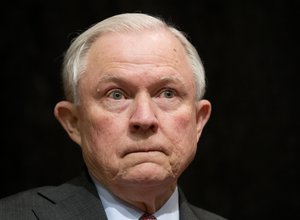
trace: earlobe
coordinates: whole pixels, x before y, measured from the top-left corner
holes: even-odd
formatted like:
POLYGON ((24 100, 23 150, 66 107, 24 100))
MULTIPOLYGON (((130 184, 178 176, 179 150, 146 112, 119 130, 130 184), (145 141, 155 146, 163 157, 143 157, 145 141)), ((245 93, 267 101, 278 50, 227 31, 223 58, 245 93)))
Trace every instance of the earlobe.
POLYGON ((80 145, 81 141, 80 130, 78 126, 78 115, 77 110, 73 103, 66 101, 62 101, 57 103, 54 109, 54 114, 57 119, 73 141, 80 145))
POLYGON ((210 117, 211 111, 211 103, 207 100, 201 100, 197 102, 197 116, 196 114, 197 120, 197 133, 198 137, 197 138, 199 139, 201 135, 203 129, 210 117))

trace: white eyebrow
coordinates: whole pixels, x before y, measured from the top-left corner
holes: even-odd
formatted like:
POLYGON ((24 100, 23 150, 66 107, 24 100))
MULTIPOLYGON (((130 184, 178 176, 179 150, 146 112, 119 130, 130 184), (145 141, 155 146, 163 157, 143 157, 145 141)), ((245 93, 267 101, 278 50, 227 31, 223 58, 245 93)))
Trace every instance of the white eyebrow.
POLYGON ((177 82, 183 84, 181 80, 177 77, 171 76, 163 76, 165 77, 161 77, 160 80, 162 82, 177 82))
MULTIPOLYGON (((122 76, 123 75, 118 75, 106 74, 102 76, 101 76, 98 82, 97 83, 99 87, 101 83, 109 83, 107 82, 121 83, 119 84, 125 83, 130 85, 131 84, 131 80, 122 76)), ((159 80, 154 84, 157 85, 162 85, 170 83, 173 83, 179 85, 183 87, 186 87, 186 85, 180 78, 180 77, 170 75, 172 76, 163 76, 157 79, 159 80)), ((154 86, 153 84, 152 86, 154 86)))
POLYGON ((119 76, 117 76, 106 74, 102 76, 101 76, 98 83, 105 82, 114 81, 118 81, 123 78, 119 76))
MULTIPOLYGON (((116 81, 123 81, 123 79, 125 80, 122 76, 118 76, 107 74, 105 75, 104 75, 99 79, 99 83, 105 82, 116 81)), ((164 76, 159 79, 160 82, 178 82, 182 84, 182 82, 178 77, 170 76, 164 76)), ((127 78, 126 81, 128 81, 127 78)))

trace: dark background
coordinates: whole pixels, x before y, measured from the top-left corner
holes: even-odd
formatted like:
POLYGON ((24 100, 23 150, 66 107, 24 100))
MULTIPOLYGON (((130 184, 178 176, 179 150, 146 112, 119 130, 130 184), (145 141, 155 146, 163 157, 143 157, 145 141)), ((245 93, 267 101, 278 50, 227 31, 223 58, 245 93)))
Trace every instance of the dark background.
POLYGON ((88 0, 40 1, 29 0, 1 2, 1 24, 1 107, 0 198, 30 188, 45 185, 59 184, 78 174, 83 166, 79 148, 71 141, 53 116, 53 106, 63 97, 60 76, 62 56, 72 39, 91 25, 107 17, 118 13, 138 11, 162 16, 168 21, 172 22, 188 34, 203 60, 207 75, 208 87, 206 98, 212 102, 213 108, 212 116, 200 140, 196 159, 180 180, 182 186, 190 202, 231 219, 264 219, 298 219, 300 211, 298 170, 299 144, 299 69, 297 64, 299 51, 296 33, 299 26, 297 18, 299 11, 299 1, 276 0, 272 1, 242 1, 238 0, 218 1, 162 1, 88 0))

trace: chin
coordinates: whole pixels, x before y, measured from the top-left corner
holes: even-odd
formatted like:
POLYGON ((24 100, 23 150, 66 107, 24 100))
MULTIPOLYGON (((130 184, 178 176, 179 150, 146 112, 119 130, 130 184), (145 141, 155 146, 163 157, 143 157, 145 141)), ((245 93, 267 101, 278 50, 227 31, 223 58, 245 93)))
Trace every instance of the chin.
POLYGON ((144 165, 130 169, 125 175, 122 175, 122 181, 126 182, 129 185, 134 185, 139 184, 145 186, 157 186, 176 181, 176 179, 170 170, 161 167, 157 165, 151 165, 147 164, 149 165, 144 165))

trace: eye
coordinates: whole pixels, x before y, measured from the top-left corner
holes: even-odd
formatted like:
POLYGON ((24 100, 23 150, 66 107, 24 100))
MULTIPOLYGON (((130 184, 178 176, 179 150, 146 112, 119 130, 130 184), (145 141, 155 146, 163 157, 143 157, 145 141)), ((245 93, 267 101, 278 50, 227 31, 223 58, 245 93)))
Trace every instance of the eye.
POLYGON ((160 93, 159 97, 161 98, 165 98, 170 99, 174 97, 176 93, 175 92, 174 90, 170 89, 165 89, 160 93))
POLYGON ((108 97, 113 99, 116 100, 120 100, 125 98, 124 93, 120 90, 113 90, 108 93, 108 97))

